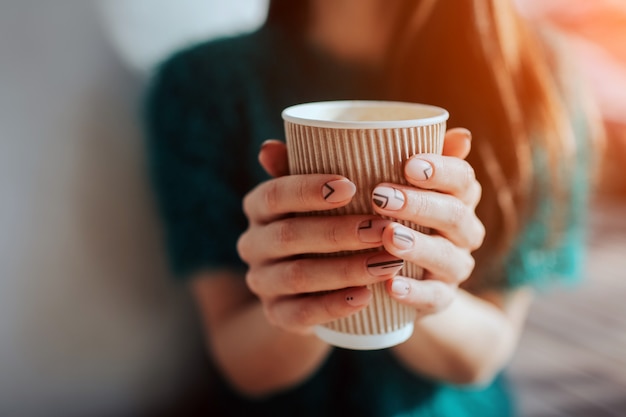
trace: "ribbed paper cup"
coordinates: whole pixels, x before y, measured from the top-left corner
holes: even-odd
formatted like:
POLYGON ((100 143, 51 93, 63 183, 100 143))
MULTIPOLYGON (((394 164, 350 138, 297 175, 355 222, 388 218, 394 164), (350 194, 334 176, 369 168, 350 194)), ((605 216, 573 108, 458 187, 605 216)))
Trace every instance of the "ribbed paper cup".
MULTIPOLYGON (((282 112, 287 140, 290 174, 321 173, 343 175, 356 184, 357 192, 351 203, 345 207, 324 212, 329 215, 354 214, 373 214, 371 195, 375 186, 382 182, 406 184, 403 173, 403 164, 410 156, 421 153, 441 153, 448 115, 447 111, 439 107, 413 103, 378 101, 333 101, 301 104, 287 108, 282 112)), ((328 343, 345 348, 365 350, 386 348, 401 343, 411 336, 416 315, 415 310, 398 303, 387 294, 384 282, 369 286, 374 296, 368 307, 350 316, 316 327, 316 334, 328 343)), ((399 275, 419 279, 423 276, 421 268, 406 262, 399 275)), ((401 222, 417 230, 422 230, 418 225, 408 222, 401 222)))

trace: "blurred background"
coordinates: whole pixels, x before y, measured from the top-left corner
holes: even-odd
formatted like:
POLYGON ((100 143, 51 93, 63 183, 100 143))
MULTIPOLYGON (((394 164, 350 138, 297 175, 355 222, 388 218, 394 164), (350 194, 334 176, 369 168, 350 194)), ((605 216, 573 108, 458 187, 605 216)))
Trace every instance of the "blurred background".
MULTIPOLYGON (((153 66, 175 49, 198 40, 255 29, 265 17, 268 0, 54 0, 0 0, 0 333, 0 416, 158 416, 197 415, 209 409, 206 399, 210 383, 195 311, 184 289, 169 279, 160 230, 147 180, 140 115, 140 97, 153 66)), ((591 210, 588 271, 582 287, 543 293, 532 313, 517 356, 511 367, 511 378, 519 388, 521 406, 526 416, 626 416, 626 307, 622 300, 626 297, 626 43, 626 9, 623 0, 518 0, 520 11, 536 24, 550 26, 566 34, 603 114, 608 134, 591 210)))

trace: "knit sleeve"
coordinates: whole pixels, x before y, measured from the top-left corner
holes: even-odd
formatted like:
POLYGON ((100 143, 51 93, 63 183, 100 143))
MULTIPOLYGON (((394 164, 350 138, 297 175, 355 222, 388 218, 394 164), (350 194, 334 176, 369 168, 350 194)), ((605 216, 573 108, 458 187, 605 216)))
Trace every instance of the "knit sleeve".
POLYGON ((242 133, 238 127, 237 105, 232 102, 226 68, 216 65, 199 51, 187 51, 178 54, 164 63, 154 75, 146 96, 145 116, 150 173, 159 213, 162 219, 171 268, 177 278, 184 279, 201 269, 243 266, 236 252, 236 240, 247 224, 240 205, 246 188, 241 179, 243 175, 229 159, 237 150, 242 133))

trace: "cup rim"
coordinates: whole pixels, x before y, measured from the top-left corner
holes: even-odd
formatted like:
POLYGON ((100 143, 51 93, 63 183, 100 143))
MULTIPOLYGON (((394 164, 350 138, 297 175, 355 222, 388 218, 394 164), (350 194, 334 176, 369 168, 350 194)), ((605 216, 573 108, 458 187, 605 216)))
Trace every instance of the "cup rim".
POLYGON ((356 129, 374 129, 403 128, 433 125, 444 122, 450 117, 447 110, 437 106, 419 103, 378 100, 339 100, 335 101, 322 101, 303 103, 287 107, 281 113, 283 120, 295 124, 325 128, 356 129), (309 116, 305 113, 322 109, 337 110, 344 108, 371 108, 374 107, 391 107, 410 108, 420 111, 433 113, 424 117, 408 118, 399 118, 395 120, 358 121, 352 120, 332 120, 319 117, 309 116))

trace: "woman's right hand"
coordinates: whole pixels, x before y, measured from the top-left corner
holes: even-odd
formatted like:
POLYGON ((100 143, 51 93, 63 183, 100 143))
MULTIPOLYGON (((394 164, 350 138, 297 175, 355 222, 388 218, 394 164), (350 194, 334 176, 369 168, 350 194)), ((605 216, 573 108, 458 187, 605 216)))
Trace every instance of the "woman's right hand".
POLYGON ((271 157, 272 152, 284 145, 273 142, 261 149, 260 160, 270 174, 281 176, 262 183, 247 194, 244 200, 244 210, 249 222, 248 228, 239 239, 238 252, 249 267, 246 277, 247 286, 260 299, 269 322, 285 330, 303 334, 310 333, 313 326, 352 314, 365 307, 371 299, 371 291, 364 286, 391 278, 402 268, 403 261, 383 251, 379 251, 328 257, 314 257, 301 255, 320 254, 376 248, 382 245, 382 230, 391 222, 372 215, 312 216, 295 216, 296 213, 328 210, 349 204, 357 187, 343 176, 322 174, 300 175, 285 175, 284 168, 275 169, 271 166, 277 161, 271 157))

